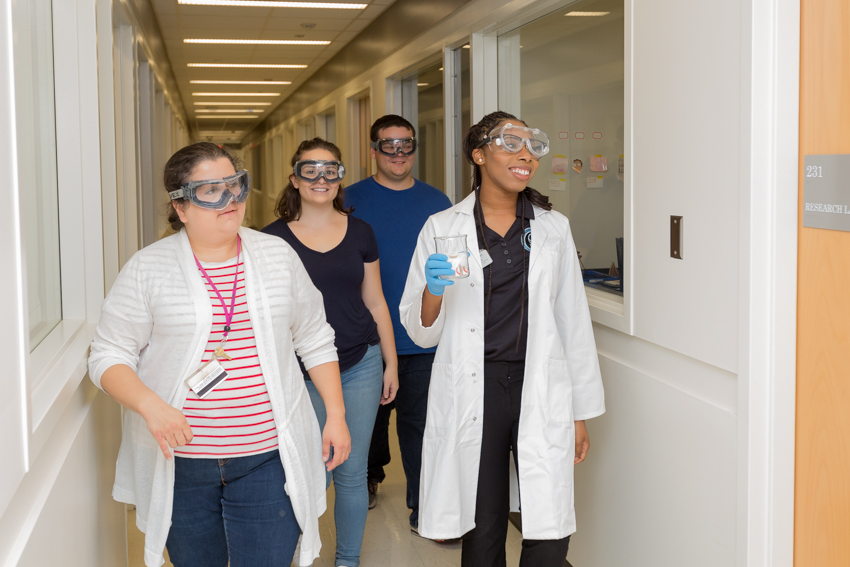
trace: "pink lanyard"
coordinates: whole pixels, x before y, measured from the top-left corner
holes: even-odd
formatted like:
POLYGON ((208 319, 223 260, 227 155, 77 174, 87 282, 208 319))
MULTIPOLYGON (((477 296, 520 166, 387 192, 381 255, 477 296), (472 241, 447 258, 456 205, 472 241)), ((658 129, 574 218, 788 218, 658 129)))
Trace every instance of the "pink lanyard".
POLYGON ((216 351, 216 355, 220 356, 224 355, 223 346, 225 345, 234 313, 235 299, 235 294, 238 282, 239 265, 239 261, 241 250, 241 240, 238 236, 237 248, 236 267, 232 294, 229 311, 222 296, 218 289, 212 281, 206 271, 193 253, 197 265, 209 284, 216 293, 221 303, 225 316, 225 323, 224 332, 220 346, 216 351))

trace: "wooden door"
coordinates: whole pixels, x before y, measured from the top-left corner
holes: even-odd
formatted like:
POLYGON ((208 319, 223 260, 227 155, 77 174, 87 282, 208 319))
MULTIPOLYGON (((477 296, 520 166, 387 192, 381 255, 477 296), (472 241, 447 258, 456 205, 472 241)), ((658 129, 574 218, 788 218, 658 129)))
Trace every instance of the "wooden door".
MULTIPOLYGON (((802 227, 803 193, 803 156, 821 154, 850 154, 850 0, 801 0, 800 172, 799 177, 800 205, 798 270, 797 405, 795 516, 795 567, 845 567, 850 565, 850 233, 802 227)), ((850 192, 850 180, 844 181, 850 192)))

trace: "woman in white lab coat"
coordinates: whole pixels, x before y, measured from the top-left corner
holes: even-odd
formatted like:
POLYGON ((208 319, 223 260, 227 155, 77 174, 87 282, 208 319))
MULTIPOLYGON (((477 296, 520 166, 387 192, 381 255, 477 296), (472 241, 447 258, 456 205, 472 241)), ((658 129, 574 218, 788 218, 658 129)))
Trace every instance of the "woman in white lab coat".
POLYGON ((526 186, 549 147, 547 135, 502 111, 487 115, 464 136, 463 153, 474 169, 473 193, 461 203, 431 217, 421 231, 400 306, 401 320, 414 342, 423 347, 438 345, 431 377, 421 479, 419 533, 433 539, 463 538, 462 567, 501 567, 506 564, 505 551, 509 506, 509 454, 513 453, 518 476, 524 538, 520 567, 562 567, 576 523, 573 502, 573 465, 585 459, 590 445, 584 421, 604 413, 604 395, 591 323, 579 265, 567 218, 552 210, 547 197, 526 186), (469 277, 452 281, 439 276, 455 274, 445 255, 435 254, 435 236, 466 235, 469 251, 469 277))

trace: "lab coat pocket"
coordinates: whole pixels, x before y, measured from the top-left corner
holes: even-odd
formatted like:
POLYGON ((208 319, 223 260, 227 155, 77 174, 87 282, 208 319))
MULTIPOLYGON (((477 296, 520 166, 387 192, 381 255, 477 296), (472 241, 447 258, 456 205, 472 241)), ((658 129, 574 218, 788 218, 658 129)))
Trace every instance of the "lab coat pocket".
POLYGON ((549 415, 551 421, 561 423, 572 423, 571 383, 569 379, 567 361, 554 359, 547 362, 548 403, 549 415))
POLYGON ((448 436, 449 432, 454 425, 454 403, 453 369, 451 364, 434 363, 432 366, 431 379, 429 390, 425 437, 435 437, 444 438, 448 436))

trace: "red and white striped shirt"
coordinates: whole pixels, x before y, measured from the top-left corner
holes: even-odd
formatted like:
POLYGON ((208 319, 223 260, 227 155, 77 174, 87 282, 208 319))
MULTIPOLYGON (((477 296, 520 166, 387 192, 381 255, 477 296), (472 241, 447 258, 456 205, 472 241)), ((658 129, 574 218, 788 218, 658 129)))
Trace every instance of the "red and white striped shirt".
MULTIPOLYGON (((272 409, 258 356, 254 333, 246 300, 243 265, 241 260, 237 267, 235 258, 223 263, 201 263, 215 285, 229 311, 235 273, 238 268, 233 317, 224 351, 233 359, 221 358, 220 362, 228 376, 206 398, 200 399, 191 389, 184 404, 183 411, 194 435, 192 442, 175 450, 175 455, 191 458, 224 458, 248 456, 267 452, 279 446, 272 409)), ((201 365, 211 359, 223 336, 225 323, 225 313, 218 296, 199 269, 198 274, 203 280, 213 306, 213 325, 201 365)))

